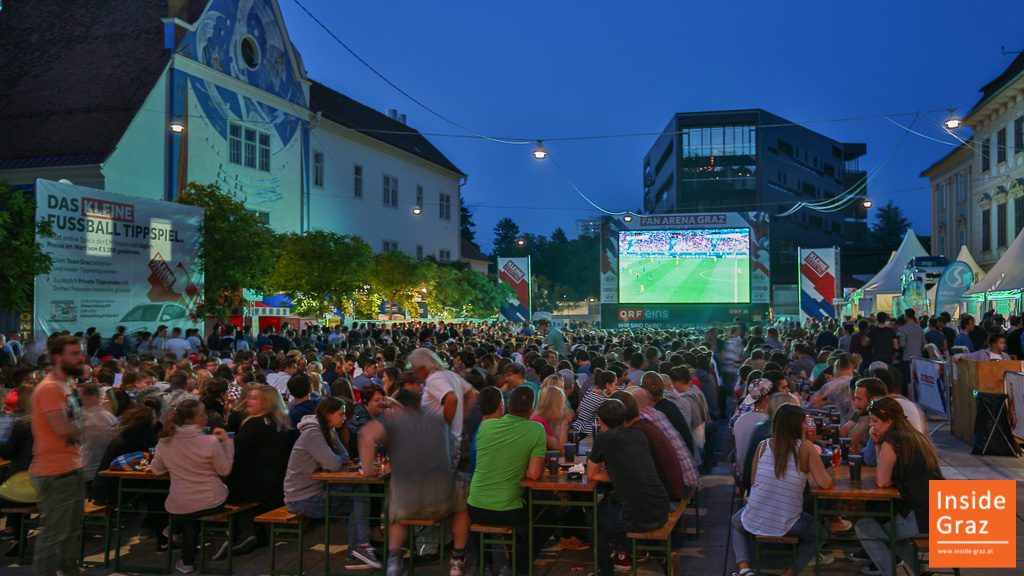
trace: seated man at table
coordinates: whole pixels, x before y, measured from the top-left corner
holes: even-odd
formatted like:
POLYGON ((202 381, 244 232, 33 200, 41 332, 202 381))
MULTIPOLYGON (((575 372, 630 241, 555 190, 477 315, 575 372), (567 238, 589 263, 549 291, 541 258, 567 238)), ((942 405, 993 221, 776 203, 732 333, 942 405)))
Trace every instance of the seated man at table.
MULTIPOLYGON (((452 465, 451 446, 448 440, 448 428, 440 414, 422 410, 419 396, 402 388, 395 398, 399 405, 387 416, 370 421, 361 429, 358 440, 362 475, 375 476, 378 472, 375 462, 376 444, 385 446, 390 457, 391 475, 389 494, 389 515, 387 576, 399 576, 403 571, 403 546, 406 536, 406 528, 398 523, 404 519, 441 519, 451 515, 455 506, 455 472, 452 465)), ((462 576, 464 569, 464 554, 469 529, 460 529, 465 523, 453 522, 453 536, 455 544, 450 569, 450 576, 462 576)))
POLYGON ((613 540, 624 550, 628 545, 627 532, 644 532, 660 528, 668 520, 669 498, 665 488, 658 476, 647 439, 641 431, 625 426, 627 410, 622 401, 611 397, 598 410, 600 433, 595 436, 587 467, 587 477, 590 482, 611 482, 615 490, 605 497, 598 508, 599 541, 598 546, 599 576, 614 576, 615 570, 610 553, 609 541, 613 540))
MULTIPOLYGON (((534 401, 532 388, 518 385, 509 395, 506 414, 500 418, 491 419, 481 423, 476 436, 476 458, 468 502, 469 517, 474 523, 523 527, 527 525, 528 517, 523 499, 524 489, 518 485, 523 479, 536 480, 542 476, 546 449, 546 436, 542 424, 530 420, 534 401)), ((534 540, 534 553, 540 550, 550 534, 541 534, 537 531, 534 540)), ((527 548, 521 545, 516 552, 518 560, 527 561, 527 548)), ((528 538, 520 538, 519 543, 525 543, 528 538)))

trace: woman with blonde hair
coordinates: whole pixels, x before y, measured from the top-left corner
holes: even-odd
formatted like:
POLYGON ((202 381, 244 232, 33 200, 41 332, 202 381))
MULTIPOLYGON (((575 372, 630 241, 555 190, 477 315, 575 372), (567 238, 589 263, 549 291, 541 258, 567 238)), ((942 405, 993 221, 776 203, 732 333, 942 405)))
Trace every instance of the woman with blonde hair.
POLYGON ((532 420, 541 423, 545 428, 547 450, 557 450, 561 453, 568 437, 568 428, 571 420, 565 394, 560 385, 548 385, 548 381, 554 378, 562 379, 556 376, 546 378, 542 387, 532 420))
POLYGON ((231 473, 227 480, 230 493, 228 504, 242 504, 257 503, 257 507, 237 516, 236 533, 240 542, 233 550, 233 554, 244 554, 267 542, 262 526, 258 530, 253 519, 259 514, 283 505, 283 486, 289 456, 296 437, 283 400, 279 392, 270 385, 259 385, 247 389, 244 404, 244 418, 235 436, 235 458, 231 473))

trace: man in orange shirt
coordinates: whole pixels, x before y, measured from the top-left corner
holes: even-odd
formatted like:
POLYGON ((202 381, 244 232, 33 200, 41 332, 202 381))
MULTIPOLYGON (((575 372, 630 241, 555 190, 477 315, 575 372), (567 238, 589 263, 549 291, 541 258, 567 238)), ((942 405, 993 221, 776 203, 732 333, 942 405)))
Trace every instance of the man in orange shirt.
POLYGON ((43 519, 43 529, 36 546, 33 561, 33 575, 79 574, 78 555, 82 524, 84 492, 80 449, 81 427, 81 408, 70 387, 71 379, 80 377, 84 374, 85 355, 78 339, 71 336, 57 336, 48 342, 48 350, 55 367, 35 388, 31 402, 32 408, 33 460, 30 466, 30 473, 39 495, 38 503, 43 519))

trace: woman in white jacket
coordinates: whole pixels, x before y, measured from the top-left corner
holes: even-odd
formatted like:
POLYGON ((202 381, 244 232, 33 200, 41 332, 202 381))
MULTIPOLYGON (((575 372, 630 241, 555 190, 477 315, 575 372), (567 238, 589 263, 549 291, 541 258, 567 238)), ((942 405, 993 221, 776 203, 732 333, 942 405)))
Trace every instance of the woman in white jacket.
MULTIPOLYGON (((314 414, 305 416, 299 421, 298 428, 300 435, 292 449, 284 482, 284 500, 289 511, 311 518, 324 518, 327 493, 322 482, 311 479, 316 470, 338 471, 348 462, 349 455, 337 432, 345 422, 345 406, 343 401, 335 397, 327 396, 319 402, 314 414)), ((348 562, 357 565, 361 564, 375 568, 383 567, 370 543, 369 512, 369 501, 365 498, 346 498, 341 503, 340 513, 348 513, 348 562)), ((348 487, 357 491, 368 491, 367 485, 348 487)))

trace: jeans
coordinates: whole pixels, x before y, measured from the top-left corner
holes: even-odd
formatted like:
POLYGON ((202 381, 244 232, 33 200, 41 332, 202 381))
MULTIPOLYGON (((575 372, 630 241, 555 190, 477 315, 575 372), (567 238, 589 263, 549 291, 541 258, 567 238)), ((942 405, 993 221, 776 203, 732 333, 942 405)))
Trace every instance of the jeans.
POLYGON ((598 552, 599 576, 613 576, 615 572, 611 560, 611 547, 612 541, 619 550, 628 550, 630 544, 626 534, 632 531, 646 531, 660 528, 660 526, 632 526, 624 519, 621 505, 613 495, 607 495, 598 506, 597 514, 599 529, 597 546, 598 552))
MULTIPOLYGON (((549 538, 554 534, 555 528, 548 528, 534 527, 533 550, 528 549, 528 536, 526 532, 528 524, 528 516, 527 509, 525 505, 520 508, 504 511, 496 511, 467 505, 467 510, 473 523, 513 527, 517 533, 517 548, 515 552, 516 556, 517 568, 525 569, 531 559, 538 556, 549 538)), ((559 512, 551 507, 544 507, 536 519, 534 524, 552 525, 557 524, 559 512)), ((552 493, 538 493, 539 497, 547 499, 554 497, 552 493)), ((479 562, 485 562, 485 558, 481 558, 479 562)))
MULTIPOLYGON (((863 518, 855 524, 855 532, 866 552, 884 576, 893 576, 892 567, 893 555, 888 546, 889 537, 888 530, 888 523, 883 526, 874 518, 863 518)), ((912 511, 908 516, 904 517, 897 513, 895 519, 895 551, 898 556, 912 565, 914 560, 913 549, 910 538, 920 535, 915 515, 912 511)))
MULTIPOLYGON (((337 497, 334 501, 340 501, 338 505, 332 507, 332 515, 336 513, 348 515, 348 527, 347 534, 349 551, 357 544, 368 544, 370 540, 369 511, 369 500, 365 498, 347 498, 343 500, 337 497)), ((286 506, 290 512, 303 515, 308 518, 323 518, 325 514, 327 491, 322 491, 309 498, 303 500, 287 502, 286 506)), ((369 485, 355 485, 346 488, 358 492, 368 492, 369 485)))
POLYGON ((32 476, 32 480, 38 492, 38 507, 42 515, 43 530, 37 541, 33 559, 33 576, 53 576, 60 570, 67 574, 77 574, 79 549, 84 511, 84 486, 81 469, 67 474, 54 476, 32 476))
POLYGON ((223 506, 218 506, 213 508, 202 510, 187 514, 179 515, 171 515, 172 522, 175 526, 180 527, 182 535, 182 554, 181 558, 182 564, 192 567, 195 563, 197 552, 197 539, 199 527, 199 518, 219 512, 223 506))
MULTIPOLYGON (((813 516, 803 511, 796 522, 785 535, 798 537, 800 542, 796 547, 795 557, 795 567, 797 574, 814 559, 816 553, 815 542, 816 531, 819 544, 825 544, 827 534, 823 526, 815 522, 813 516)), ((742 508, 733 515, 731 522, 734 551, 737 563, 741 562, 752 563, 754 559, 755 542, 754 537, 743 525, 741 519, 743 510, 742 508)))

